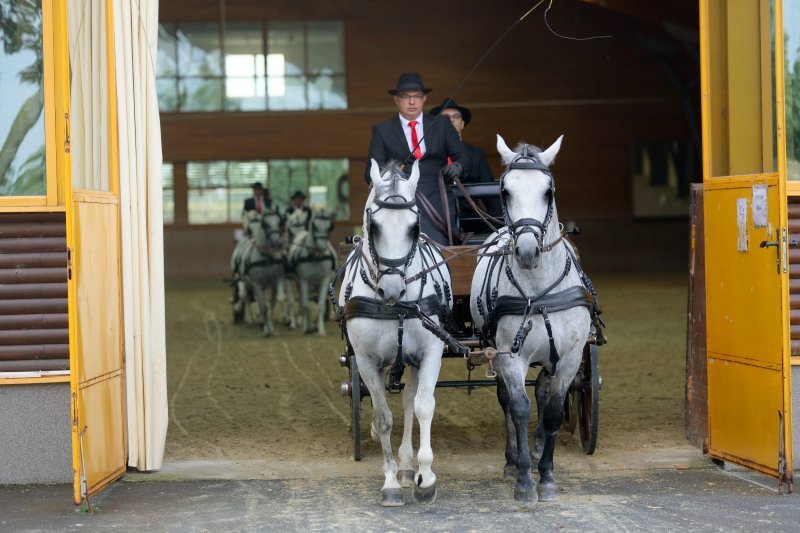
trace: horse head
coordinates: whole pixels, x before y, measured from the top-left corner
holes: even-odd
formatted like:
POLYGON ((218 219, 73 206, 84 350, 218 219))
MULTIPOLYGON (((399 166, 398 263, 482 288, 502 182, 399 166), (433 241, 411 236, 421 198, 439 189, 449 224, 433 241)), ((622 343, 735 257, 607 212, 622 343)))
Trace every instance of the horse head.
POLYGON ((274 250, 282 248, 283 244, 281 236, 282 217, 276 208, 271 208, 261 214, 257 232, 255 233, 257 245, 262 248, 270 248, 274 250))
POLYGON ((522 269, 532 269, 540 264, 542 253, 548 249, 545 239, 549 230, 557 232, 558 222, 555 209, 554 190, 554 180, 549 168, 559 150, 563 137, 559 137, 547 150, 543 151, 537 147, 522 143, 513 150, 509 149, 502 137, 497 134, 497 148, 507 168, 500 179, 501 201, 504 219, 510 235, 514 252, 513 256, 522 269))
POLYGON ((364 213, 364 233, 375 271, 377 295, 386 303, 391 305, 402 298, 406 292, 405 273, 412 261, 416 251, 419 235, 419 214, 416 204, 415 195, 417 183, 419 179, 419 161, 414 162, 410 177, 406 178, 397 163, 391 161, 384 169, 382 174, 376 161, 372 159, 370 175, 373 188, 364 213))
POLYGON ((313 210, 309 225, 309 232, 312 243, 313 250, 318 253, 326 253, 328 250, 328 245, 331 233, 333 230, 333 214, 329 209, 323 208, 313 210))

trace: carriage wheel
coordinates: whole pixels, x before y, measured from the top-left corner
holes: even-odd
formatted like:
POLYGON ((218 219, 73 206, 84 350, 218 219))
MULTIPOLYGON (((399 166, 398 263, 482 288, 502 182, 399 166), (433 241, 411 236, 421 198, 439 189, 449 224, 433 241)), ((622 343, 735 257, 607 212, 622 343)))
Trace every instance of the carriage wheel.
POLYGON ((357 364, 355 354, 350 354, 350 367, 351 387, 350 391, 351 395, 351 427, 353 439, 353 456, 355 461, 360 461, 362 456, 361 453, 361 438, 360 415, 361 389, 361 379, 357 364))
POLYGON ((579 408, 580 390, 570 386, 565 397, 564 404, 564 413, 562 427, 571 434, 574 434, 576 428, 579 415, 579 408))
POLYGON ((596 345, 590 343, 584 351, 584 365, 583 381, 580 396, 578 415, 580 429, 581 443, 586 454, 590 455, 594 453, 597 441, 599 408, 600 376, 598 366, 598 349, 596 345))

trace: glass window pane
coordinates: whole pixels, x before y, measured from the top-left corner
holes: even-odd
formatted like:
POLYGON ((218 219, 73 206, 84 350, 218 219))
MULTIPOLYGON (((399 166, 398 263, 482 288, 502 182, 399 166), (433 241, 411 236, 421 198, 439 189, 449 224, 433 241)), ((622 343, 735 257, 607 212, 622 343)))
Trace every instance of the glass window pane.
POLYGON ((156 84, 159 106, 159 110, 163 112, 172 112, 177 110, 178 101, 177 80, 173 78, 165 78, 163 79, 157 79, 156 84))
POLYGON ((178 75, 183 76, 223 76, 222 68, 219 23, 183 23, 179 26, 177 35, 178 43, 178 75))
POLYGON ((41 1, 25 2, 5 2, 3 26, 0 31, 3 42, 0 50, 0 140, 0 196, 17 195, 45 195, 46 189, 45 142, 44 116, 42 112, 44 103, 43 94, 41 1))
POLYGON ((309 109, 346 109, 347 107, 345 80, 343 76, 329 76, 326 74, 320 74, 308 83, 308 89, 309 109))
MULTIPOLYGON (((268 40, 267 54, 279 54, 283 56, 286 71, 285 74, 292 75, 302 74, 306 69, 305 60, 304 27, 303 22, 297 22, 279 21, 269 23, 267 36, 268 40)), ((269 75, 276 75, 279 73, 268 72, 269 75)))
POLYGON ((783 9, 785 72, 785 99, 786 103, 785 112, 787 133, 786 137, 787 177, 792 180, 800 180, 800 2, 784 2, 783 9))
POLYGON ((348 159, 311 159, 310 163, 311 169, 311 191, 315 190, 325 194, 325 198, 311 197, 308 203, 312 206, 316 203, 321 205, 324 203, 328 207, 332 208, 338 220, 349 220, 349 186, 348 182, 349 164, 348 159))
POLYGON ((159 24, 156 75, 158 77, 173 77, 177 75, 177 38, 175 25, 170 23, 159 24))
POLYGON ((162 165, 162 186, 163 194, 162 198, 163 206, 163 220, 164 224, 170 224, 174 223, 174 202, 173 179, 173 164, 165 162, 162 165))
POLYGON ((212 161, 208 162, 187 162, 188 210, 188 220, 190 224, 200 224, 223 223, 228 222, 227 181, 227 161, 212 161))
POLYGON ((189 78, 179 80, 179 105, 181 111, 221 111, 222 88, 223 79, 216 79, 189 78))
POLYGON ((279 78, 267 77, 268 99, 268 106, 270 110, 300 110, 308 108, 306 96, 306 85, 303 78, 293 77, 285 77, 279 78))
POLYGON ((266 85, 265 76, 265 61, 261 23, 239 22, 232 22, 225 25, 225 64, 226 82, 225 86, 226 110, 266 110, 265 89, 266 85))
POLYGON ((309 174, 308 161, 301 159, 295 159, 291 160, 269 160, 269 175, 268 186, 272 200, 283 212, 287 209, 290 203, 289 199, 295 190, 299 190, 307 194, 309 182, 309 174))
POLYGON ((342 21, 309 21, 307 25, 308 55, 308 71, 312 74, 327 71, 333 74, 341 74, 345 72, 344 51, 344 27, 342 21))
POLYGON ((709 20, 716 22, 710 25, 709 38, 709 61, 712 177, 774 172, 776 168, 776 131, 774 97, 774 26, 772 1, 766 0, 748 0, 737 2, 722 0, 709 0, 709 20))
POLYGON ((253 182, 260 182, 265 185, 267 174, 267 161, 230 161, 228 164, 228 178, 230 186, 251 189, 253 182))

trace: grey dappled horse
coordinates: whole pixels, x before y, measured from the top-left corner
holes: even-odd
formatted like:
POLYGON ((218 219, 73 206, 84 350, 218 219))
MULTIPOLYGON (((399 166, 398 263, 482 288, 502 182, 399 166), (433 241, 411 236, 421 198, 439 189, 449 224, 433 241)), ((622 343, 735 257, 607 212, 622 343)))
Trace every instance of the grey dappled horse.
POLYGON ((555 183, 549 169, 560 147, 563 136, 545 151, 523 143, 513 152, 498 134, 497 147, 507 169, 501 178, 501 201, 506 226, 486 239, 491 244, 479 259, 471 286, 471 311, 476 327, 480 328, 485 341, 493 342, 498 352, 492 363, 497 373, 497 394, 506 418, 506 458, 505 477, 516 479, 514 496, 523 508, 531 508, 538 500, 549 501, 558 499, 558 490, 553 473, 553 455, 557 434, 562 422, 565 395, 579 367, 584 347, 590 334, 592 297, 584 285, 584 277, 571 245, 562 235, 554 199, 555 183), (527 434, 531 405, 525 389, 526 374, 533 362, 543 366, 536 383, 538 415, 533 456, 538 459, 539 482, 537 487, 531 476, 531 459, 527 434))
POLYGON ((237 295, 233 303, 235 323, 241 321, 253 302, 258 304, 258 323, 262 325, 263 336, 270 336, 274 330, 272 310, 276 302, 282 298, 283 294, 281 287, 284 275, 284 260, 285 248, 281 233, 282 218, 277 209, 272 208, 260 215, 254 211, 249 212, 245 216, 248 237, 239 243, 234 251, 231 261, 232 269, 236 275, 237 295), (271 300, 268 305, 265 296, 266 288, 271 288, 271 300))
POLYGON ((382 444, 384 481, 381 493, 383 506, 403 505, 401 487, 414 487, 414 497, 421 502, 434 501, 436 494, 436 475, 432 472, 431 424, 435 406, 434 393, 442 360, 443 342, 433 331, 437 330, 452 306, 449 272, 436 248, 419 238, 419 211, 416 205, 415 193, 419 175, 418 161, 414 163, 410 176, 407 180, 396 164, 390 163, 381 176, 377 163, 371 160, 372 189, 365 206, 363 236, 348 257, 343 276, 338 303, 349 343, 352 348, 360 375, 370 392, 372 403, 371 434, 382 444), (400 465, 395 464, 390 439, 394 419, 386 400, 384 371, 390 368, 391 382, 399 386, 404 364, 409 365, 402 397, 404 415, 403 436, 399 451, 400 465), (419 423, 418 471, 414 473, 412 436, 414 414, 419 423))
POLYGON ((333 227, 333 215, 328 209, 313 209, 307 229, 299 229, 291 242, 288 254, 288 258, 298 285, 298 294, 301 323, 306 333, 316 332, 324 336, 327 305, 327 289, 332 279, 335 270, 336 254, 329 240, 333 227), (317 288, 317 327, 312 329, 311 320, 309 298, 313 288, 317 288))

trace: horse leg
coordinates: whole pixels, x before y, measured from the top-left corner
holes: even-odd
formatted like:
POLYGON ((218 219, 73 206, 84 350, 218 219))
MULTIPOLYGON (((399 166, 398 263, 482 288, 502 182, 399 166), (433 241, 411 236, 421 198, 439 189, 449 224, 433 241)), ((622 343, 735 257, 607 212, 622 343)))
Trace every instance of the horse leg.
POLYGON ((497 388, 497 397, 504 414, 506 434, 506 438, 505 457, 506 461, 503 474, 503 479, 509 481, 517 480, 517 469, 516 465, 517 459, 517 449, 516 432, 509 408, 510 400, 509 393, 504 381, 499 376, 496 378, 497 388))
POLYGON ((291 329, 295 329, 297 325, 296 322, 295 310, 296 304, 295 284, 293 280, 289 278, 285 278, 283 283, 286 295, 286 301, 283 313, 284 324, 288 326, 291 329))
MULTIPOLYGON (((567 379, 559 367, 556 377, 550 377, 543 369, 542 374, 546 374, 543 380, 545 385, 544 392, 540 395, 539 390, 539 383, 537 383, 537 400, 540 405, 540 420, 537 424, 537 441, 540 434, 544 437, 541 447, 541 456, 538 463, 538 469, 540 476, 538 488, 538 493, 540 501, 555 501, 559 499, 558 488, 553 473, 553 458, 557 435, 563 419, 564 400, 571 378, 567 379)), ((538 381, 543 381, 541 376, 538 381)))
POLYGON ((414 402, 418 386, 418 372, 416 368, 412 367, 408 367, 406 374, 406 382, 402 392, 402 397, 404 420, 404 426, 402 440, 399 450, 400 465, 398 472, 398 480, 403 488, 410 487, 414 484, 414 472, 412 463, 413 453, 413 426, 415 413, 414 402))
POLYGON ((436 342, 435 349, 430 349, 422 356, 422 360, 418 374, 418 386, 414 401, 414 407, 420 430, 420 442, 417 456, 419 468, 415 478, 414 493, 415 500, 421 503, 432 503, 436 497, 436 477, 431 468, 433 457, 431 445, 431 425, 435 407, 435 400, 434 393, 441 365, 442 345, 436 342))
POLYGON ((243 281, 236 281, 234 288, 233 311, 233 316, 234 324, 240 324, 244 319, 246 303, 246 289, 243 281))
POLYGON ((310 329, 310 316, 309 293, 309 285, 306 279, 299 279, 300 304, 303 330, 306 334, 313 332, 310 329))
POLYGON ((317 332, 321 335, 325 335, 325 321, 327 309, 327 294, 326 290, 330 282, 330 276, 326 274, 320 281, 318 295, 317 307, 318 311, 317 320, 317 332))
POLYGON ((380 369, 376 367, 374 362, 367 358, 356 354, 356 359, 361 376, 370 393, 372 401, 372 418, 371 429, 379 437, 383 453, 383 470, 385 477, 385 481, 381 491, 382 501, 382 506, 403 506, 401 486, 397 479, 397 467, 392 452, 390 438, 393 422, 392 414, 386 400, 383 377, 380 369))
POLYGON ((264 287, 258 283, 255 283, 253 287, 254 295, 258 305, 258 311, 262 329, 262 335, 266 337, 271 336, 271 327, 270 327, 264 287))
POLYGON ((531 475, 531 459, 528 441, 528 428, 531 412, 531 405, 525 389, 525 379, 528 368, 528 361, 520 356, 512 358, 507 355, 498 356, 494 361, 498 372, 504 381, 509 395, 509 410, 515 431, 517 452, 516 461, 517 477, 514 489, 514 499, 525 509, 530 509, 535 505, 538 499, 534 481, 531 475))
POLYGON ((531 452, 533 461, 538 463, 542 456, 546 440, 546 436, 543 422, 545 407, 548 401, 550 385, 550 378, 548 372, 543 369, 540 372, 535 383, 535 389, 537 408, 537 422, 534 437, 534 446, 531 452))

